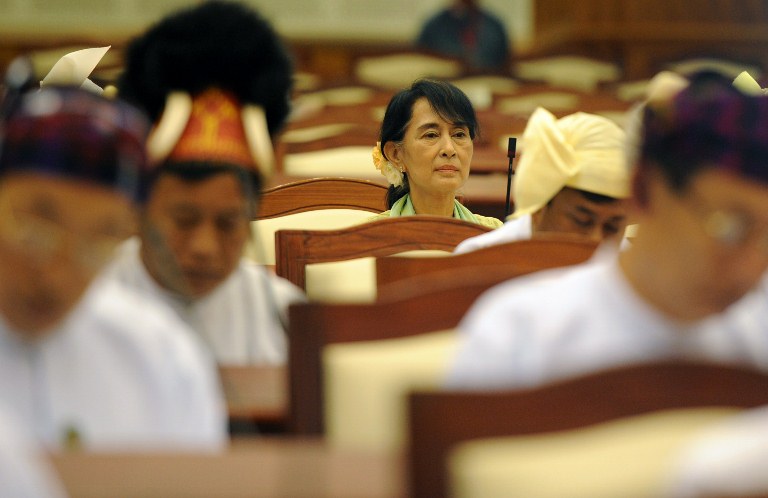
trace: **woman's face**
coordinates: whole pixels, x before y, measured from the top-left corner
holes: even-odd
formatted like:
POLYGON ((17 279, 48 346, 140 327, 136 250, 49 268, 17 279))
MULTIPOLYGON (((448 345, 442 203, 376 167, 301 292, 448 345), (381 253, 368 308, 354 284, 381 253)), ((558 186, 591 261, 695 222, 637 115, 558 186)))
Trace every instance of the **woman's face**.
POLYGON ((387 143, 387 156, 396 167, 403 170, 408 176, 411 192, 428 196, 453 195, 465 182, 468 176, 473 152, 473 144, 467 125, 447 122, 434 111, 426 98, 421 97, 414 103, 411 119, 406 130, 402 144, 387 143))

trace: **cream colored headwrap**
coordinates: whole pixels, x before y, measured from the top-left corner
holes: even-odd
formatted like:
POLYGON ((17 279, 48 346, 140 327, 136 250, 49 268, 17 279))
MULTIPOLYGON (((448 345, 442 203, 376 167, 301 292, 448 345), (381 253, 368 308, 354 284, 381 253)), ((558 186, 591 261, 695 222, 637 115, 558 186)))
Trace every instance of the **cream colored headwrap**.
POLYGON ((512 216, 517 217, 538 211, 565 186, 617 198, 629 197, 629 170, 626 164, 624 146, 625 132, 611 120, 597 115, 580 112, 558 119, 544 108, 537 108, 531 116, 522 137, 522 154, 515 174, 513 193, 516 208, 512 216))

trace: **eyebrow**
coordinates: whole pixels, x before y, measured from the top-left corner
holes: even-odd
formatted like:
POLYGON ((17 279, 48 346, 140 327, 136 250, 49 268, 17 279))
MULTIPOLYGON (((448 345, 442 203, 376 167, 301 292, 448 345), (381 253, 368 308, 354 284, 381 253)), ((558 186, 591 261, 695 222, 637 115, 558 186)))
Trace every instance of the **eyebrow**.
MULTIPOLYGON (((598 215, 594 211, 586 207, 582 206, 576 206, 575 208, 579 213, 594 217, 598 215)), ((626 215, 617 215, 609 218, 605 221, 611 222, 612 221, 620 221, 626 219, 626 215)))
MULTIPOLYGON (((435 129, 440 127, 440 124, 436 122, 430 122, 422 125, 417 128, 417 131, 421 132, 430 129, 435 129)), ((457 128, 468 128, 467 124, 463 122, 457 122, 455 123, 450 123, 452 127, 457 128)))

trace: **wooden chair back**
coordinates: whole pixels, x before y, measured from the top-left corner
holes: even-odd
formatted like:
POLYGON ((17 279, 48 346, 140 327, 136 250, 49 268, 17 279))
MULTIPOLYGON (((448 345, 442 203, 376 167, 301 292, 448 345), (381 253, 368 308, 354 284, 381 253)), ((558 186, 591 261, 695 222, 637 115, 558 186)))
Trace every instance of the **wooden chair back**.
POLYGON ((322 360, 323 348, 329 344, 401 338, 456 327, 476 299, 490 287, 518 273, 517 266, 511 271, 504 265, 482 268, 468 267, 404 280, 387 286, 391 291, 376 303, 366 304, 332 304, 312 303, 298 304, 291 307, 289 325, 289 376, 290 403, 289 428, 294 432, 310 434, 324 433, 323 412, 323 386, 324 370, 322 360))
POLYGON ((369 211, 373 213, 378 213, 386 210, 386 203, 387 187, 382 184, 360 179, 323 177, 301 180, 273 187, 264 191, 262 195, 258 214, 256 219, 273 218, 308 211, 326 209, 352 209, 369 211))
POLYGON ((666 361, 611 369, 557 382, 533 389, 503 392, 467 392, 463 391, 419 392, 411 393, 409 419, 410 449, 408 457, 410 495, 414 498, 448 497, 446 458, 449 452, 456 444, 470 439, 533 434, 574 429, 625 417, 662 410, 701 407, 727 407, 750 408, 768 404, 768 374, 743 368, 711 364, 666 361))
POLYGON ((338 230, 280 230, 275 233, 276 261, 276 273, 303 288, 305 287, 305 265, 313 263, 340 261, 370 256, 378 257, 414 250, 441 250, 450 252, 464 239, 490 231, 488 227, 452 218, 421 215, 382 219, 338 230))
POLYGON ((421 294, 412 298, 372 304, 336 304, 306 303, 293 305, 290 309, 289 326, 289 428, 292 432, 304 434, 324 434, 324 400, 323 387, 324 371, 322 357, 324 347, 330 344, 401 338, 456 327, 466 311, 483 289, 470 287, 464 289, 454 288, 431 294, 421 294))
POLYGON ((561 236, 549 236, 528 240, 524 240, 495 245, 470 252, 443 257, 425 258, 401 257, 396 256, 376 258, 376 279, 379 299, 385 299, 405 293, 410 294, 409 288, 420 288, 434 292, 437 285, 450 285, 451 275, 455 275, 454 280, 455 285, 460 285, 473 274, 483 273, 499 281, 545 269, 576 264, 587 260, 595 251, 597 243, 585 239, 561 236))

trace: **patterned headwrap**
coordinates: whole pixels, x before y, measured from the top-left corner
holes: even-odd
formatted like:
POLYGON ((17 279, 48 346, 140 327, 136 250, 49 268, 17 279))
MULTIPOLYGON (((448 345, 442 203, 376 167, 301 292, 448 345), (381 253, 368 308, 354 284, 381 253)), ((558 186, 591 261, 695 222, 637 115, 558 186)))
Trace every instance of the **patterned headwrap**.
POLYGON ((653 163, 661 167, 672 185, 678 188, 683 187, 692 173, 705 167, 710 167, 729 171, 737 175, 768 183, 768 97, 758 93, 747 94, 732 84, 730 79, 717 73, 705 72, 693 76, 689 85, 668 99, 649 102, 645 109, 640 154, 640 168, 653 163))
POLYGON ((625 135, 623 130, 609 119, 596 115, 580 112, 558 119, 544 108, 537 108, 530 117, 522 138, 522 152, 514 180, 513 195, 515 202, 515 210, 512 216, 517 217, 535 212, 542 208, 565 186, 615 198, 626 198, 629 194, 629 172, 625 160, 624 143, 625 135))
POLYGON ((147 165, 144 142, 150 126, 147 119, 135 108, 121 101, 108 99, 81 89, 46 87, 39 91, 21 95, 0 126, 0 176, 12 171, 31 171, 60 176, 72 177, 106 185, 121 191, 132 199, 141 201, 146 192, 147 165))

